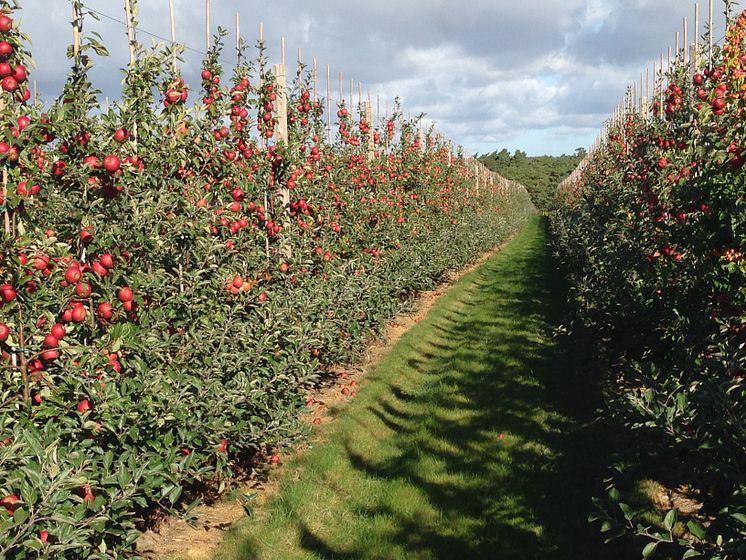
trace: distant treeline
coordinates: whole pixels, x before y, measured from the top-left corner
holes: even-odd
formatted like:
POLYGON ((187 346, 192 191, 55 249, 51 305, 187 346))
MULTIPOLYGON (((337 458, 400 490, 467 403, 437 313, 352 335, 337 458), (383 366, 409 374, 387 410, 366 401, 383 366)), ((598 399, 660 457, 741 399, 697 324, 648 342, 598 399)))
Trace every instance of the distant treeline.
POLYGON ((578 148, 573 155, 527 157, 525 152, 517 149, 513 155, 506 149, 478 156, 478 159, 488 168, 507 178, 518 182, 526 187, 535 205, 541 210, 545 210, 553 199, 554 193, 558 184, 571 173, 586 154, 585 148, 578 148))

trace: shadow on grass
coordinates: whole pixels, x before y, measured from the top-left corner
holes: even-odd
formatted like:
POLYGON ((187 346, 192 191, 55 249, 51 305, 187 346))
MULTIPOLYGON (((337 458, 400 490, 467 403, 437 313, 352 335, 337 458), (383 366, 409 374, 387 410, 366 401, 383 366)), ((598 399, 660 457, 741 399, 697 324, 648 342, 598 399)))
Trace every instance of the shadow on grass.
MULTIPOLYGON (((553 337, 553 330, 563 319, 565 286, 548 252, 545 225, 536 220, 499 255, 477 270, 470 284, 432 312, 425 335, 406 337, 399 378, 380 367, 369 382, 386 381, 387 387, 353 415, 359 429, 340 432, 345 460, 359 476, 391 485, 406 485, 437 512, 437 520, 412 506, 412 511, 388 499, 368 500, 355 511, 356 522, 372 533, 370 540, 375 546, 326 538, 299 517, 296 522, 301 548, 314 557, 333 559, 414 558, 459 559, 571 559, 584 558, 622 559, 639 557, 620 544, 604 546, 597 530, 586 522, 592 496, 604 494, 600 484, 614 449, 610 429, 593 421, 601 398, 589 350, 580 341, 553 337), (387 448, 387 453, 370 452, 370 441, 363 443, 357 435, 373 422, 381 423, 387 430, 366 432, 365 438, 379 438, 387 448), (392 520, 384 526, 376 522, 382 519, 392 520), (390 543, 395 554, 380 543, 390 543)), ((244 543, 245 558, 252 558, 251 543, 244 543)))

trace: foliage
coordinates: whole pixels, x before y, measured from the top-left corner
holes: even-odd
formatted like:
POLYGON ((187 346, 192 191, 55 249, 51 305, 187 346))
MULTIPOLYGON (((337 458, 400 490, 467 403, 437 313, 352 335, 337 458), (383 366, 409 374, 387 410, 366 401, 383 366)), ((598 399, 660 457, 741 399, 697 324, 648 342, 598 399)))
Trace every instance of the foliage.
POLYGON ((477 157, 488 169, 525 186, 538 209, 547 210, 551 205, 557 185, 574 170, 577 165, 585 158, 587 152, 582 148, 578 148, 574 154, 557 156, 528 156, 525 152, 518 150, 511 156, 507 148, 477 157))
POLYGON ((608 412, 624 420, 648 454, 649 460, 638 468, 643 471, 662 463, 664 471, 652 473, 698 504, 687 512, 671 509, 657 528, 639 523, 639 514, 627 505, 614 487, 598 517, 611 538, 629 529, 649 540, 642 555, 649 558, 657 548, 677 552, 683 557, 742 558, 746 551, 746 216, 745 129, 746 12, 731 24, 725 41, 708 68, 693 75, 681 64, 671 72, 662 102, 656 99, 651 120, 634 113, 611 131, 605 145, 591 157, 579 180, 564 185, 552 216, 558 251, 570 271, 579 319, 609 342, 621 367, 608 412))
POLYGON ((429 135, 421 142, 413 136, 416 125, 395 114, 382 131, 340 106, 340 134, 327 141, 321 101, 311 94, 307 73, 288 86, 289 141, 278 138, 277 101, 282 89, 267 68, 262 44, 257 61, 246 58, 229 76, 218 64, 224 33, 219 31, 203 64, 201 95, 189 90, 172 61, 170 49, 137 50, 134 64, 126 70, 122 98, 106 111, 97 106, 97 92, 88 78, 95 57, 107 54, 98 37, 84 37, 63 92, 50 107, 28 106, 26 37, 11 25, 17 4, 1 1, 0 49, 16 78, 3 80, 0 155, 4 175, 0 277, 0 556, 6 558, 106 558, 130 554, 143 520, 153 509, 180 510, 185 490, 224 489, 236 467, 263 456, 297 436, 303 397, 333 364, 354 360, 366 339, 412 295, 437 283, 448 269, 463 266, 517 227, 533 209, 525 191, 517 185, 476 191, 462 158, 453 157, 429 135))

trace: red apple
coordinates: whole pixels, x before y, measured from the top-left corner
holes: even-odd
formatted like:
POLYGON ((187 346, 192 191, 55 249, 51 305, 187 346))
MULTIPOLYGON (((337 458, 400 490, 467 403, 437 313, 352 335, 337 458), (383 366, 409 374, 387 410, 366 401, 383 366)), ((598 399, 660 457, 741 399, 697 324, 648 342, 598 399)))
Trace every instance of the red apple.
POLYGON ((60 323, 55 323, 52 327, 50 332, 54 336, 59 340, 64 338, 66 334, 66 330, 64 326, 60 323))
POLYGON ((120 302, 124 303, 127 302, 132 301, 133 297, 133 292, 131 288, 127 287, 122 287, 118 292, 117 296, 120 302))
POLYGON ((5 14, 0 17, 0 32, 6 33, 12 30, 13 26, 13 20, 5 14))
POLYGON ((58 347, 59 343, 59 340, 52 334, 48 334, 44 337, 43 342, 43 346, 46 348, 54 348, 58 347))
POLYGON ((85 307, 80 305, 74 307, 71 311, 71 318, 73 322, 81 323, 81 322, 85 321, 87 315, 87 311, 85 307))
POLYGON ((112 269, 114 266, 114 260, 112 255, 107 253, 100 255, 99 261, 101 265, 108 269, 112 269))
POLYGON ((115 155, 109 155, 104 158, 103 167, 110 173, 114 173, 119 170, 121 166, 121 162, 119 158, 115 155))
POLYGON ((124 128, 120 128, 115 131, 114 136, 114 140, 117 142, 121 143, 126 141, 129 137, 129 132, 124 128))
POLYGON ((103 302, 98 305, 97 309, 100 316, 104 319, 110 319, 113 315, 113 309, 110 303, 106 302, 103 302))

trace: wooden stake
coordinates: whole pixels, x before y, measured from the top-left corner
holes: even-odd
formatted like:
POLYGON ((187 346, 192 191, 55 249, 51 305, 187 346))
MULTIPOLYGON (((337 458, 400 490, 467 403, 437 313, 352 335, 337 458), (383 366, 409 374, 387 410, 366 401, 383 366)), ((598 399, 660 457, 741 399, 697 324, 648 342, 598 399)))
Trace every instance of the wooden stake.
POLYGON ((680 54, 680 44, 679 42, 680 38, 680 34, 677 30, 675 37, 675 54, 674 63, 678 62, 680 54))
POLYGON ((287 109, 288 109, 286 68, 284 64, 277 64, 273 66, 277 84, 277 93, 276 110, 278 123, 277 128, 278 140, 288 144, 288 122, 287 109))
POLYGON ((211 0, 205 0, 205 23, 206 21, 205 37, 206 51, 209 51, 211 46, 211 0))
POLYGON ((695 72, 699 70, 700 60, 699 45, 700 23, 700 5, 697 1, 694 6, 695 13, 694 28, 694 44, 693 59, 692 61, 695 72))
POLYGON ((331 144, 331 79, 330 66, 331 65, 327 64, 326 71, 327 97, 326 101, 327 109, 326 113, 327 127, 327 142, 331 144))
POLYGON ((664 67, 664 57, 663 52, 661 52, 660 63, 660 76, 659 93, 660 97, 659 101, 660 105, 660 115, 663 116, 664 100, 664 94, 665 86, 664 82, 665 78, 664 67))
POLYGON ((80 35, 82 24, 79 8, 77 1, 73 1, 72 10, 73 8, 73 48, 74 56, 76 60, 79 55, 80 49, 80 35))
POLYGON ((683 21, 683 63, 686 65, 688 61, 688 52, 689 48, 688 39, 688 18, 684 16, 683 21))
POLYGON ((134 66, 135 62, 135 36, 133 20, 133 13, 131 7, 131 0, 125 0, 125 4, 126 20, 129 45, 130 63, 131 66, 134 66))
POLYGON ((241 28, 240 13, 236 12, 235 16, 236 36, 236 53, 237 65, 241 65, 241 28))
POLYGON ((639 88, 637 92, 637 97, 635 100, 636 105, 639 101, 639 105, 638 107, 641 112, 643 107, 644 87, 644 74, 642 71, 640 74, 640 79, 639 88))
POLYGON ((170 15, 171 33, 172 47, 173 51, 172 56, 172 62, 174 73, 176 73, 177 68, 176 45, 176 34, 175 19, 174 4, 174 0, 169 0, 169 9, 170 15))
POLYGON ((19 354, 20 358, 20 364, 22 380, 24 388, 23 387, 24 400, 30 400, 30 386, 28 376, 27 358, 25 352, 26 343, 27 343, 24 333, 23 322, 19 320, 18 331, 18 341, 19 345, 22 350, 19 354))
POLYGON ((367 141, 368 152, 367 156, 369 161, 373 160, 375 156, 375 146, 373 129, 372 124, 372 107, 370 101, 365 102, 365 116, 367 123, 369 127, 369 131, 367 141))
POLYGON ((340 71, 339 76, 339 100, 340 106, 343 102, 344 104, 343 83, 343 75, 342 71, 340 71))
MULTIPOLYGON (((277 97, 276 104, 278 141, 287 145, 289 144, 288 123, 288 100, 286 70, 285 64, 274 65, 274 71, 277 84, 277 97)), ((279 189, 277 198, 281 206, 282 213, 287 221, 290 200, 290 190, 285 186, 279 189)), ((289 259, 292 255, 292 249, 290 245, 285 245, 282 249, 283 254, 289 259)))
POLYGON ((313 91, 313 97, 314 101, 318 101, 318 69, 317 60, 315 56, 313 59, 312 73, 313 91))
MULTIPOLYGON (((3 200, 7 200, 8 175, 8 171, 6 167, 3 167, 2 174, 2 184, 3 200)), ((4 225, 6 234, 11 234, 10 211, 6 208, 3 213, 4 217, 4 225)))
POLYGON ((714 0, 709 0, 708 38, 709 40, 709 61, 711 65, 713 59, 714 53, 714 0))
POLYGON ((285 36, 281 37, 281 63, 284 67, 286 63, 285 42, 285 36))
POLYGON ((260 44, 264 42, 264 30, 263 23, 260 22, 259 37, 260 44))

